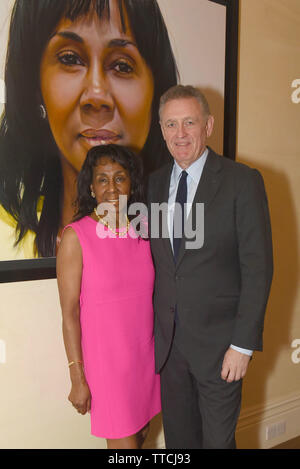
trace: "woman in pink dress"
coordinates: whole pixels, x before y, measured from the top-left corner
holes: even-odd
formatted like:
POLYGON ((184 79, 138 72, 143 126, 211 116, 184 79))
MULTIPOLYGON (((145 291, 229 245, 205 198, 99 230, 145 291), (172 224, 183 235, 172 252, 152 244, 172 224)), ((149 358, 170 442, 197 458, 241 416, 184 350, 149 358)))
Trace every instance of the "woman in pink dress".
POLYGON ((149 243, 127 217, 127 206, 134 202, 143 202, 142 173, 140 159, 125 147, 111 144, 92 148, 88 154, 78 178, 78 209, 75 221, 65 228, 57 257, 57 276, 63 320, 63 334, 72 385, 69 400, 81 415, 91 411, 91 434, 107 439, 107 448, 140 448, 146 435, 149 421, 161 411, 159 375, 155 375, 154 360, 153 317, 152 299, 154 279, 154 271, 149 243))

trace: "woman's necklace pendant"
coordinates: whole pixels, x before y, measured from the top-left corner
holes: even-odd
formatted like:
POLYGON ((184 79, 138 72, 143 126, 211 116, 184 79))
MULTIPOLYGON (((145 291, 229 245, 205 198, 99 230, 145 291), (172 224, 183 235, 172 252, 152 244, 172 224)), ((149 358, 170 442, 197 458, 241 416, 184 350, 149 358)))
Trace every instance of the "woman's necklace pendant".
POLYGON ((121 237, 125 237, 127 234, 129 230, 129 227, 130 223, 128 218, 126 214, 126 227, 122 230, 118 231, 112 228, 108 222, 102 219, 99 215, 97 211, 97 210, 96 206, 94 209, 94 213, 95 213, 98 219, 98 221, 108 228, 114 235, 121 237))

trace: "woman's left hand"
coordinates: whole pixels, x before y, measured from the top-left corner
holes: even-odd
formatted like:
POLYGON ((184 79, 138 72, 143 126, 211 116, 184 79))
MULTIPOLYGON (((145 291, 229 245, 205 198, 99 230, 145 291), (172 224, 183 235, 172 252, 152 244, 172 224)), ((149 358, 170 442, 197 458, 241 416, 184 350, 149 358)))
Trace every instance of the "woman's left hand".
POLYGON ((76 408, 77 412, 83 415, 90 411, 91 405, 91 396, 89 388, 86 382, 81 382, 74 384, 73 382, 72 387, 72 388, 68 398, 72 405, 76 408))

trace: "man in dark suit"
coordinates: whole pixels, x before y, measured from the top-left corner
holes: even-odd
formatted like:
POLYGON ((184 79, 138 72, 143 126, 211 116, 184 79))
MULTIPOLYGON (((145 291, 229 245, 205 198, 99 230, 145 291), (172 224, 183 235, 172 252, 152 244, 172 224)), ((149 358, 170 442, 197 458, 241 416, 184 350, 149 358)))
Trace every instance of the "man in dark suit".
POLYGON ((241 385, 253 351, 262 349, 262 336, 265 310, 272 278, 272 244, 268 206, 262 177, 258 171, 219 155, 206 146, 206 140, 212 133, 214 121, 205 98, 201 92, 193 87, 177 85, 162 95, 160 107, 160 122, 163 135, 174 162, 156 171, 150 176, 148 198, 152 208, 163 202, 168 204, 159 219, 166 229, 158 232, 156 210, 151 210, 151 246, 156 272, 154 299, 155 323, 155 347, 156 369, 161 375, 163 421, 167 448, 235 448, 235 431, 241 403, 241 385), (179 229, 182 223, 184 228, 182 239, 179 229), (187 209, 185 214, 180 210, 183 205, 187 209))

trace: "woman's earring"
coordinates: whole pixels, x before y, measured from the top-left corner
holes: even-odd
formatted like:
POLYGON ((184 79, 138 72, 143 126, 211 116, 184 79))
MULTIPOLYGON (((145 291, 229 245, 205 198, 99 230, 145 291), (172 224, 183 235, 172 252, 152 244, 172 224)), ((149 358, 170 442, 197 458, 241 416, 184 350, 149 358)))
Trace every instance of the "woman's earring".
POLYGON ((42 104, 39 106, 41 118, 45 120, 47 117, 47 113, 45 108, 43 104, 42 104))
POLYGON ((91 193, 92 198, 95 198, 95 194, 92 190, 91 193))

